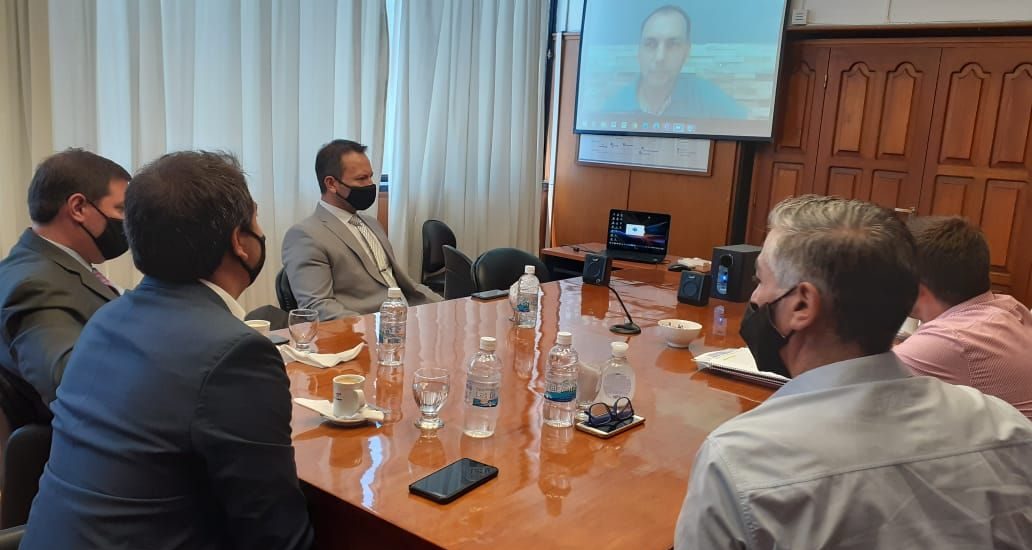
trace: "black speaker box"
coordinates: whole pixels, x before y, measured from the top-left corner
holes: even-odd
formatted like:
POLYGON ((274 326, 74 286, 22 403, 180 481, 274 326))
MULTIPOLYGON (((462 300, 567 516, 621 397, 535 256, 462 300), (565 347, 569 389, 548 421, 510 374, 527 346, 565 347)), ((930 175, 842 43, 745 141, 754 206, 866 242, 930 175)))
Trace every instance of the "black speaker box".
POLYGON ((588 284, 606 286, 610 281, 612 266, 612 259, 603 254, 586 253, 584 261, 583 274, 583 283, 588 284))
POLYGON ((711 268, 713 280, 711 291, 712 297, 733 302, 747 302, 756 286, 755 277, 756 261, 761 248, 756 246, 743 244, 718 247, 714 247, 711 268))
POLYGON ((683 271, 679 282, 677 298, 678 302, 691 305, 702 306, 708 304, 710 293, 711 279, 710 275, 693 271, 683 271))

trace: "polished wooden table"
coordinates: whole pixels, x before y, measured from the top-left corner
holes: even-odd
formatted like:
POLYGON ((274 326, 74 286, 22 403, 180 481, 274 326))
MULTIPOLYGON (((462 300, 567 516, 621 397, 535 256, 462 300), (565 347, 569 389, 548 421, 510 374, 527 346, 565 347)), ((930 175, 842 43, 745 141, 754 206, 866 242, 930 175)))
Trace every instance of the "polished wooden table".
POLYGON ((508 319, 512 313, 508 301, 477 302, 467 298, 410 308, 405 367, 391 369, 375 366, 375 315, 323 323, 317 340, 321 351, 341 351, 364 341, 369 344, 354 361, 325 370, 294 362, 287 367, 293 396, 331 399, 333 377, 344 372, 366 375, 365 393, 370 403, 389 410, 387 422, 348 429, 322 423, 316 412, 294 405, 292 426, 298 471, 310 500, 319 548, 329 548, 670 548, 695 453, 706 435, 723 422, 758 405, 772 390, 696 369, 691 353, 702 349, 739 346, 738 327, 744 305, 711 300, 709 307, 693 307, 676 303, 677 272, 621 271, 612 279, 643 333, 630 337, 611 334, 607 327, 624 319, 616 300, 606 287, 583 286, 578 278, 543 285, 540 320, 536 329, 517 329, 508 319), (604 441, 580 431, 543 426, 541 411, 545 360, 559 330, 572 331, 574 346, 584 361, 601 363, 608 358, 610 341, 623 340, 630 344, 628 356, 636 375, 635 411, 647 419, 644 425, 604 441), (504 373, 497 432, 489 439, 473 439, 461 434, 465 361, 477 348, 479 336, 496 336, 504 373), (464 456, 499 467, 499 477, 450 504, 442 505, 408 494, 408 484, 464 456), (411 388, 414 369, 426 366, 446 367, 451 371, 451 393, 441 415, 446 425, 435 434, 423 434, 412 424, 418 415, 411 388), (657 321, 666 318, 691 319, 704 325, 702 337, 691 350, 669 348, 662 342, 657 321), (715 333, 714 306, 725 307, 726 334, 715 333))

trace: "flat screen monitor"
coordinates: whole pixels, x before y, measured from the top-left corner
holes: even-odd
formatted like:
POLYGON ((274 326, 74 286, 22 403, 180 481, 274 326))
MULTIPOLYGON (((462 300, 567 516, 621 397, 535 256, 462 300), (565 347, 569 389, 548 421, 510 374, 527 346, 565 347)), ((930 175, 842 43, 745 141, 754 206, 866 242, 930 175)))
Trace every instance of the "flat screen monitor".
POLYGON ((612 209, 610 213, 607 244, 607 250, 635 252, 661 256, 665 256, 667 252, 671 218, 670 214, 641 212, 616 209, 612 209))
POLYGON ((778 75, 787 0, 586 0, 582 24, 574 132, 578 133, 766 140, 772 137, 776 81, 778 75))

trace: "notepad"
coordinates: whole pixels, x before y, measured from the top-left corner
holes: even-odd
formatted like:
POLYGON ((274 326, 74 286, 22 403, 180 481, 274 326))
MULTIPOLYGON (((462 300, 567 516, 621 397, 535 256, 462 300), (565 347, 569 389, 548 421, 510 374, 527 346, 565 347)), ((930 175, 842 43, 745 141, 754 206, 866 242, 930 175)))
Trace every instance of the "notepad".
POLYGON ((773 387, 779 387, 785 384, 789 379, 774 372, 762 371, 758 369, 753 356, 747 347, 725 349, 704 353, 694 358, 700 369, 707 369, 723 373, 733 377, 773 387))

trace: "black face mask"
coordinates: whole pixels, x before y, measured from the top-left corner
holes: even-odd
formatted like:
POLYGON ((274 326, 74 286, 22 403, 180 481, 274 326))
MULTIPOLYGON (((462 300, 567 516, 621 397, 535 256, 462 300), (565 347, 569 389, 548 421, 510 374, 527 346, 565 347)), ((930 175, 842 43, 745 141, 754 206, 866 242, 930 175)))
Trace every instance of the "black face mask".
POLYGON ((793 287, 778 298, 766 304, 759 306, 751 302, 744 315, 740 328, 740 334, 753 355, 759 370, 771 372, 790 378, 792 377, 779 352, 787 343, 792 333, 782 336, 775 326, 773 318, 773 306, 797 288, 793 287))
POLYGON ((84 224, 80 223, 80 227, 91 237, 104 259, 109 260, 119 257, 127 251, 129 247, 124 229, 123 220, 110 218, 105 214, 91 201, 86 201, 99 213, 106 219, 106 226, 100 235, 95 236, 88 230, 84 224))
POLYGON ((263 268, 266 258, 266 237, 257 235, 251 230, 246 228, 242 228, 242 231, 251 235, 259 241, 261 250, 259 258, 255 266, 254 267, 248 266, 244 260, 238 256, 235 256, 239 262, 248 273, 251 285, 253 284, 261 272, 263 268))
POLYGON ((350 192, 346 198, 337 193, 338 198, 348 203, 357 211, 363 211, 369 208, 374 203, 377 193, 377 187, 375 184, 366 186, 354 187, 348 185, 337 179, 338 182, 348 188, 350 192))

